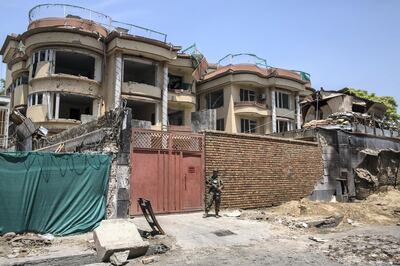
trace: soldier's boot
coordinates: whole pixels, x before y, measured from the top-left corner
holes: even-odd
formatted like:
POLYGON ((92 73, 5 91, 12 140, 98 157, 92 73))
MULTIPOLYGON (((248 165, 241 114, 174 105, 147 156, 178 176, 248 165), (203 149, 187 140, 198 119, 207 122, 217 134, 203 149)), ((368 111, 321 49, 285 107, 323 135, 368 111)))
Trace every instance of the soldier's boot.
POLYGON ((208 216, 208 211, 207 211, 203 214, 203 218, 207 218, 208 216))

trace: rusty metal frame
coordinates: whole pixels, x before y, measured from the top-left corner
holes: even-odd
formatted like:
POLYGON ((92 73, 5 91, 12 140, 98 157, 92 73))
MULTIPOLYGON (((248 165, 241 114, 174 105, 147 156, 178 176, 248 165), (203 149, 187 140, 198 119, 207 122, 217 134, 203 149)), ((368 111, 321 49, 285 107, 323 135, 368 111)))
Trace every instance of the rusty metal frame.
POLYGON ((152 230, 152 232, 150 233, 152 236, 157 235, 165 235, 165 233, 159 224, 154 214, 150 201, 142 198, 138 198, 138 203, 140 207, 145 218, 152 230))

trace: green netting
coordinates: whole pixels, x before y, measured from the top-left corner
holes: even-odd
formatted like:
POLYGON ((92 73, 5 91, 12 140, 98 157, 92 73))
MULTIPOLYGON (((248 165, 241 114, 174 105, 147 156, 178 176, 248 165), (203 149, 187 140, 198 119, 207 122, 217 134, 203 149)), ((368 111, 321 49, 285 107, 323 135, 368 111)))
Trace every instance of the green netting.
POLYGON ((10 153, 0 153, 0 235, 6 232, 26 232, 51 233, 57 235, 66 235, 87 232, 95 228, 106 215, 106 207, 107 191, 111 160, 111 156, 107 155, 92 154, 25 152, 14 152, 10 153))

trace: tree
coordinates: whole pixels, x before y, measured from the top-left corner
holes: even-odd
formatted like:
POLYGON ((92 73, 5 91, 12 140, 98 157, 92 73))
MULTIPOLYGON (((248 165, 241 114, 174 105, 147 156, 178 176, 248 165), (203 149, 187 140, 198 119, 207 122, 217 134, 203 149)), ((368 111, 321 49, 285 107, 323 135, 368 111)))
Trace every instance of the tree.
POLYGON ((6 94, 5 85, 5 80, 1 78, 0 81, 0 95, 4 95, 6 94))
POLYGON ((388 120, 396 122, 400 120, 400 116, 397 112, 397 109, 398 105, 394 97, 390 96, 378 96, 374 93, 371 93, 367 92, 369 91, 352 88, 346 88, 345 87, 344 92, 348 92, 358 97, 381 103, 387 106, 386 117, 388 120))

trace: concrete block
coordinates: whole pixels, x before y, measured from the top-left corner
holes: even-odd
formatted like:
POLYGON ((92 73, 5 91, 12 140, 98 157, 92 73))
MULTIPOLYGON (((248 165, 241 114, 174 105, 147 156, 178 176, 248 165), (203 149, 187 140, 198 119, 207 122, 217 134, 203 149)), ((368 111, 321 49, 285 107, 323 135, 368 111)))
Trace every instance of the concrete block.
POLYGON ((110 219, 108 220, 103 220, 98 227, 94 230, 93 235, 94 240, 98 258, 102 261, 109 261, 110 257, 113 253, 118 252, 129 250, 129 254, 128 258, 134 258, 143 255, 147 252, 149 245, 148 241, 143 241, 139 233, 137 228, 132 220, 124 219, 110 219))

